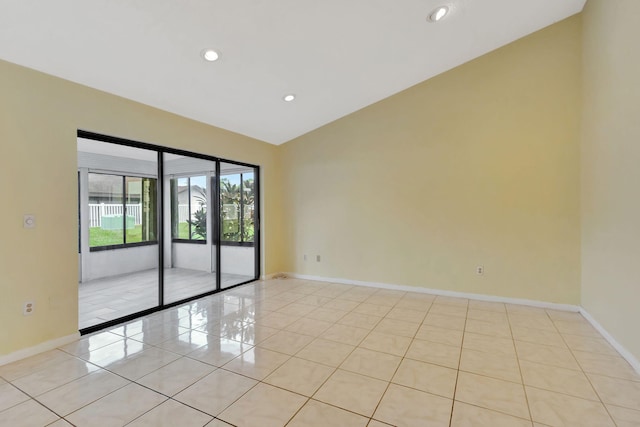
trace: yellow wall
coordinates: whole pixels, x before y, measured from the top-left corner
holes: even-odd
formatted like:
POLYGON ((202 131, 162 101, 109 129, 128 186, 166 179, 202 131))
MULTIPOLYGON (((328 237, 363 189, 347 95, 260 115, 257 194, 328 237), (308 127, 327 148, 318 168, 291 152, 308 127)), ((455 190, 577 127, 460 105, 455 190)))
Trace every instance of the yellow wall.
POLYGON ((581 19, 575 16, 303 136, 282 146, 284 206, 286 229, 287 271, 310 275, 415 286, 571 304, 579 303, 580 278, 579 181, 579 137, 581 90, 581 19), (484 277, 474 274, 477 264, 485 267, 484 277))
POLYGON ((263 165, 263 269, 266 274, 280 271, 582 305, 624 346, 640 359, 639 323, 640 276, 635 267, 640 254, 640 198, 636 195, 640 176, 640 86, 636 85, 640 69, 639 27, 640 3, 635 0, 589 0, 584 13, 548 28, 278 147, 234 134, 56 78, 0 61, 0 228, 0 356, 77 331, 76 128, 263 165), (39 226, 34 230, 22 229, 22 215, 36 213, 39 226), (37 312, 28 318, 21 315, 22 301, 35 299, 37 312), (485 267, 484 276, 474 274, 477 264, 485 267))
POLYGON ((640 74, 640 3, 636 0, 589 0, 584 12, 584 113, 582 131, 582 304, 591 315, 628 350, 640 360, 640 272, 639 268, 640 254, 640 86, 637 81, 640 74))
POLYGON ((266 260, 262 270, 267 273, 282 271, 281 251, 280 194, 277 184, 280 180, 277 153, 277 147, 152 108, 15 65, 0 61, 0 193, 2 198, 0 216, 0 356, 78 331, 77 312, 77 197, 76 130, 80 129, 213 155, 263 166, 263 217, 266 260), (37 214, 37 229, 27 230, 22 228, 22 218, 25 213, 37 214), (36 300, 36 312, 30 317, 22 317, 22 302, 30 299, 36 300))

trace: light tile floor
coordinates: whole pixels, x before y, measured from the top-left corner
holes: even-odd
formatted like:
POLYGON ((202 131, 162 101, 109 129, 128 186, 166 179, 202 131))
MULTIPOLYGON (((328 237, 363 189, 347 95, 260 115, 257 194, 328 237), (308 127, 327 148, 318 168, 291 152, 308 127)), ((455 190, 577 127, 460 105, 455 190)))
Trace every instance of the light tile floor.
POLYGON ((512 305, 351 286, 284 279, 249 284, 100 332, 58 349, 0 367, 0 426, 228 426, 429 426, 598 426, 640 426, 640 377, 579 314, 512 305))
MULTIPOLYGON (((158 269, 150 269, 137 272, 83 282, 79 284, 79 328, 82 329, 116 319, 154 307, 158 302, 158 269)), ((165 303, 171 303, 189 298, 215 290, 216 286, 216 277, 215 273, 179 268, 167 268, 164 276, 165 296, 165 303)), ((227 288, 251 280, 253 276, 221 273, 221 289, 227 288)))

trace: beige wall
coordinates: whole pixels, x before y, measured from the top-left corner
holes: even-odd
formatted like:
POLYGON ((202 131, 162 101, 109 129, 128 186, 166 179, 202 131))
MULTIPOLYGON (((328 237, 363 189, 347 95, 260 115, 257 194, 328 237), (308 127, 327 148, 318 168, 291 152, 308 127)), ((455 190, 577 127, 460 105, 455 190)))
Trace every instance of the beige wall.
POLYGON ((281 240, 279 173, 277 147, 190 120, 37 72, 0 61, 0 194, 2 198, 0 216, 0 356, 76 332, 78 328, 77 317, 77 219, 76 130, 81 129, 262 165, 263 174, 263 209, 265 262, 262 267, 266 273, 282 271, 281 240), (37 229, 27 230, 22 228, 22 216, 27 213, 37 215, 37 229), (36 300, 36 312, 30 317, 22 317, 22 302, 30 299, 36 300))
POLYGON ((77 128, 263 165, 264 272, 292 271, 297 273, 583 305, 623 345, 640 359, 639 323, 640 275, 635 268, 640 254, 640 198, 636 195, 640 176, 640 86, 636 85, 640 69, 639 29, 640 3, 635 0, 589 0, 584 13, 555 25, 283 145, 276 147, 0 61, 0 193, 3 199, 0 215, 0 355, 73 333, 77 330, 76 154, 75 133, 77 128), (37 214, 38 228, 26 231, 21 226, 24 213, 37 214), (28 318, 20 315, 23 300, 36 299, 36 313, 28 318), (486 271, 482 277, 475 274, 476 265, 483 265, 486 271))
POLYGON ((640 73, 640 2, 636 0, 589 0, 584 12, 584 114, 582 130, 582 304, 611 335, 640 360, 640 262, 640 86, 637 81, 640 73))
POLYGON ((282 146, 284 208, 287 237, 286 271, 310 275, 397 284, 563 303, 578 304, 580 287, 579 172, 579 134, 581 91, 581 19, 573 17, 321 128, 282 146), (477 264, 485 267, 484 277, 474 274, 477 264))

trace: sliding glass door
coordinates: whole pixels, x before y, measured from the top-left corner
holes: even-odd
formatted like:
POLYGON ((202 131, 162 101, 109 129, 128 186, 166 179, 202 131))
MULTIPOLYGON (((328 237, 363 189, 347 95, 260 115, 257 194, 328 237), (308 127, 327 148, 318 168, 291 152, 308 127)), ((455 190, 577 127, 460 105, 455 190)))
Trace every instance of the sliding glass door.
POLYGON ((164 305, 213 291, 218 290, 216 275, 215 232, 218 222, 211 202, 214 198, 214 185, 216 177, 216 162, 182 155, 163 153, 164 189, 164 284, 164 305))
POLYGON ((257 279, 259 274, 259 167, 128 140, 78 131, 79 221, 79 327, 84 333, 122 322, 144 314, 257 279))
POLYGON ((81 329, 120 318, 158 306, 159 302, 158 285, 158 216, 157 153, 153 151, 79 138, 78 143, 80 238, 79 299, 79 325, 81 329))
POLYGON ((257 169, 253 167, 220 161, 220 177, 219 181, 221 229, 220 236, 220 251, 221 287, 225 288, 249 281, 257 278, 256 262, 257 256, 256 246, 258 239, 258 213, 257 209, 258 187, 257 169))

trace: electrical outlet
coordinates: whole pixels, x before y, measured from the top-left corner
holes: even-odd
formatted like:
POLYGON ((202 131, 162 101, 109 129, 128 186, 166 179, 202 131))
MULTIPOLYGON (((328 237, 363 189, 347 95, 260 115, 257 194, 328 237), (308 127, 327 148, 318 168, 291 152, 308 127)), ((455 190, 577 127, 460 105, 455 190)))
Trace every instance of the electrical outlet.
POLYGON ((33 301, 25 301, 23 307, 23 315, 25 315, 25 316, 33 314, 33 313, 35 309, 35 302, 33 301))
POLYGON ((319 255, 316 256, 316 261, 319 262, 321 261, 321 256, 319 255))
POLYGON ((484 267, 481 265, 476 267, 476 274, 479 275, 483 275, 484 273, 484 267))

